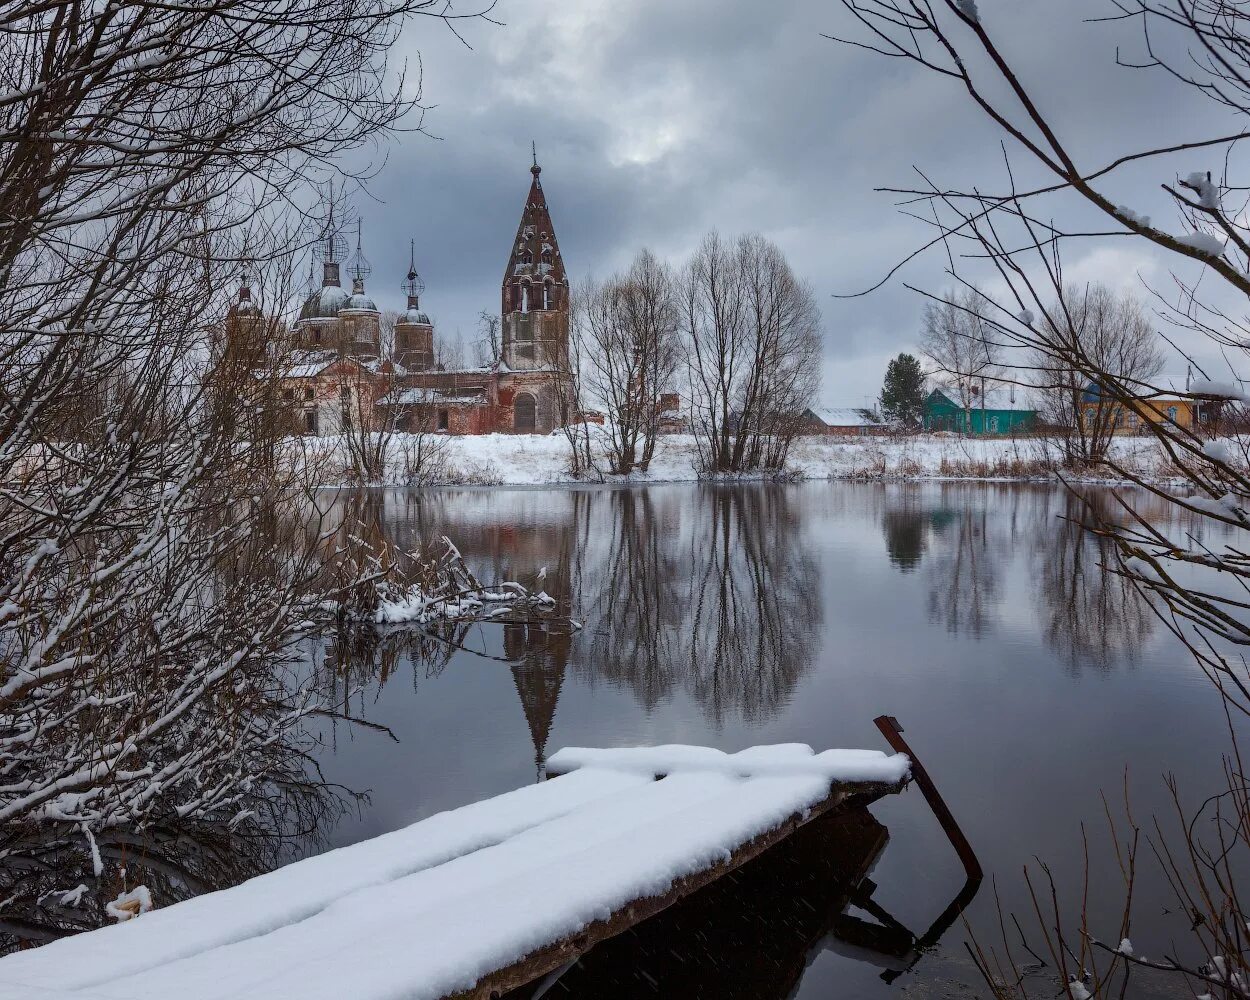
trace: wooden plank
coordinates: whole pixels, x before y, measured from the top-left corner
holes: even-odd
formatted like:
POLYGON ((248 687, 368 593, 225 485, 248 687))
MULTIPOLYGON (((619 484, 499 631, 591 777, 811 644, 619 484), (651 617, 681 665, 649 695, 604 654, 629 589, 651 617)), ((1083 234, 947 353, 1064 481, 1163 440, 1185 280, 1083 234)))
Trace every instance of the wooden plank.
MULTIPOLYGON (((864 808, 835 810, 813 820, 754 860, 613 939, 601 942, 558 977, 559 988, 543 996, 613 1000, 637 1000, 642 982, 662 985, 656 990, 670 997, 713 997, 724 1000, 787 1000, 813 959, 823 950, 827 935, 853 898, 871 886, 864 880, 888 841, 888 831, 864 808)), ((506 1000, 532 1000, 543 979, 507 995, 506 1000)))
POLYGON ((676 880, 665 895, 637 899, 613 912, 607 919, 595 921, 580 931, 533 952, 516 962, 484 977, 474 988, 448 996, 443 1000, 496 1000, 508 992, 530 983, 575 960, 598 943, 622 933, 750 861, 812 820, 831 811, 863 806, 885 795, 901 791, 904 783, 840 783, 833 786, 827 796, 804 813, 796 813, 771 830, 741 845, 727 859, 704 870, 676 880))

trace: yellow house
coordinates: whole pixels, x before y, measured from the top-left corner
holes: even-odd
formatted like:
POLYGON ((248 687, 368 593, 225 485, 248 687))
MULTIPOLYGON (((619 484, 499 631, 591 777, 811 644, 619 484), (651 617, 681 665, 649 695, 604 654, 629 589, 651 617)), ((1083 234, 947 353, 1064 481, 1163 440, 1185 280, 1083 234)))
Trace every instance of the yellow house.
POLYGON ((1104 400, 1098 386, 1091 384, 1082 396, 1082 420, 1086 427, 1101 420, 1110 420, 1112 435, 1130 435, 1148 432, 1151 424, 1170 423, 1188 430, 1197 430, 1202 419, 1201 402, 1192 398, 1176 396, 1165 396, 1135 399, 1130 402, 1104 400))

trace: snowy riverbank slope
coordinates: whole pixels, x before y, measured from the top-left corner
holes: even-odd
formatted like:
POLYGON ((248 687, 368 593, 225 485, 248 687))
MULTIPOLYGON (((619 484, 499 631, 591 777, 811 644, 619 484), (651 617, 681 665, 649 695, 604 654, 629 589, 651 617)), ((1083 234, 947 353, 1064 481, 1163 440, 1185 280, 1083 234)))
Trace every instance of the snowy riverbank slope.
MULTIPOLYGON (((1058 448, 1044 439, 969 439, 943 435, 924 435, 900 438, 799 438, 793 447, 785 472, 794 479, 902 480, 940 478, 975 479, 1045 479, 1058 463, 1058 448)), ((400 434, 392 440, 384 485, 556 485, 577 482, 568 471, 569 446, 563 436, 484 435, 436 438, 436 456, 426 462, 420 475, 413 473, 411 457, 416 447, 416 439, 400 434)), ((697 480, 695 439, 687 435, 662 436, 649 469, 626 477, 606 477, 607 481, 668 482, 697 480)), ((341 440, 333 437, 296 440, 324 485, 339 485, 352 480, 341 440)), ((1117 460, 1138 475, 1155 481, 1171 478, 1156 441, 1148 438, 1119 438, 1112 443, 1117 460)))

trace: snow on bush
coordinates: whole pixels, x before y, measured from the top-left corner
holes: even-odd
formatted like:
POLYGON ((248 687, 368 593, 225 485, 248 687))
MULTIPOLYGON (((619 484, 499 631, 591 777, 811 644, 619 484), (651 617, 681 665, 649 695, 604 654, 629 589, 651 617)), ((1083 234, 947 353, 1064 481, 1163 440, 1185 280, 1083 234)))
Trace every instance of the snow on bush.
POLYGON ((152 910, 153 906, 151 895, 147 887, 141 884, 133 889, 122 893, 113 900, 106 904, 106 913, 119 923, 135 918, 141 914, 152 910))

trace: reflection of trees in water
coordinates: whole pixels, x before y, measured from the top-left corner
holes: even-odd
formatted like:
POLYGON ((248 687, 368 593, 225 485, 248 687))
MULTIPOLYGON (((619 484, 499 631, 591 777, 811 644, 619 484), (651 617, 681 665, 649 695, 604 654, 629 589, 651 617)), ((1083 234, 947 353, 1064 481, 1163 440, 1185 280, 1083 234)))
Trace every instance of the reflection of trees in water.
POLYGON ((819 569, 798 538, 801 527, 783 487, 700 487, 696 501, 680 509, 681 518, 661 516, 648 492, 622 491, 601 495, 608 517, 591 519, 605 552, 603 564, 584 573, 582 596, 590 629, 584 661, 593 673, 629 687, 648 709, 681 688, 690 693, 715 722, 734 712, 753 720, 766 718, 785 704, 799 678, 812 666, 822 616, 819 569))
POLYGON ((679 626, 689 610, 681 595, 680 578, 685 566, 674 531, 667 530, 655 496, 650 490, 617 490, 600 498, 602 515, 589 522, 597 550, 603 554, 602 565, 582 568, 582 607, 587 619, 586 658, 596 676, 627 685, 648 711, 670 696, 679 682, 679 626))
POLYGON ((1156 626, 1153 613, 1127 579, 1106 569, 1116 561, 1110 543, 1085 531, 1080 525, 1098 520, 1117 521, 1115 499, 1105 492, 1091 491, 1083 498, 1065 492, 1057 498, 1057 509, 1045 506, 1045 522, 1035 534, 1040 552, 1038 580, 1044 642, 1076 673, 1087 665, 1105 671, 1120 662, 1134 663, 1156 626))
MULTIPOLYGON (((560 619, 510 620, 506 615, 493 621, 443 622, 420 627, 348 628, 328 637, 312 656, 319 674, 319 686, 341 715, 357 720, 368 718, 368 701, 379 699, 383 687, 399 672, 409 671, 414 691, 420 680, 439 676, 459 653, 505 662, 510 669, 533 741, 535 764, 540 778, 544 775, 547 744, 569 658, 572 637, 568 622, 560 619)), ((568 518, 545 518, 541 525, 530 527, 520 518, 464 518, 458 502, 466 496, 458 491, 375 491, 364 508, 353 500, 344 509, 344 521, 358 534, 401 551, 418 551, 443 535, 451 537, 477 576, 490 586, 511 579, 547 592, 562 611, 571 607, 575 526, 588 506, 584 493, 547 494, 555 509, 567 508, 568 518)))
POLYGON ((1001 511, 991 514, 983 501, 976 504, 965 502, 956 506, 944 506, 930 516, 932 531, 926 574, 929 589, 928 604, 930 619, 942 621, 949 632, 980 638, 993 628, 997 607, 1002 598, 1001 569, 1010 553, 1000 531, 1001 511))
POLYGON ((691 574, 687 602, 691 620, 683 627, 687 640, 688 685, 708 713, 719 722, 727 711, 736 710, 752 721, 769 716, 787 701, 797 682, 814 661, 819 629, 823 620, 818 567, 801 542, 799 522, 784 487, 712 490, 704 514, 705 525, 689 539, 691 574))
POLYGON ((1117 506, 1113 493, 1091 489, 1083 498, 1055 489, 943 486, 937 499, 915 490, 888 495, 881 523, 891 561, 905 573, 923 559, 930 618, 955 633, 979 638, 993 629, 1006 595, 1007 567, 1020 550, 1020 541, 1027 538, 1032 557, 1020 566, 1037 598, 1037 612, 1044 643, 1075 671, 1087 664, 1105 670, 1120 661, 1134 662, 1154 628, 1154 618, 1144 601, 1124 579, 1106 569, 1110 551, 1104 542, 1082 530, 1080 522, 1089 520, 1088 501, 1102 518, 1114 518, 1117 506))
POLYGON ((920 563, 926 549, 928 526, 920 499, 916 491, 906 490, 900 494, 886 493, 886 507, 882 515, 882 529, 890 562, 904 573, 914 570, 920 563))
POLYGON ((528 585, 539 567, 547 567, 545 587, 562 608, 572 608, 587 627, 573 638, 543 627, 504 630, 503 658, 510 662, 530 727, 540 768, 556 700, 573 647, 583 672, 629 688, 648 710, 684 689, 717 721, 734 712, 755 720, 776 711, 787 700, 798 679, 812 664, 822 616, 818 568, 798 538, 802 527, 786 489, 753 485, 746 487, 704 487, 696 493, 635 489, 517 494, 495 507, 479 496, 452 491, 388 497, 386 521, 394 541, 404 548, 443 533, 451 535, 469 563, 487 579, 515 578, 528 585))

